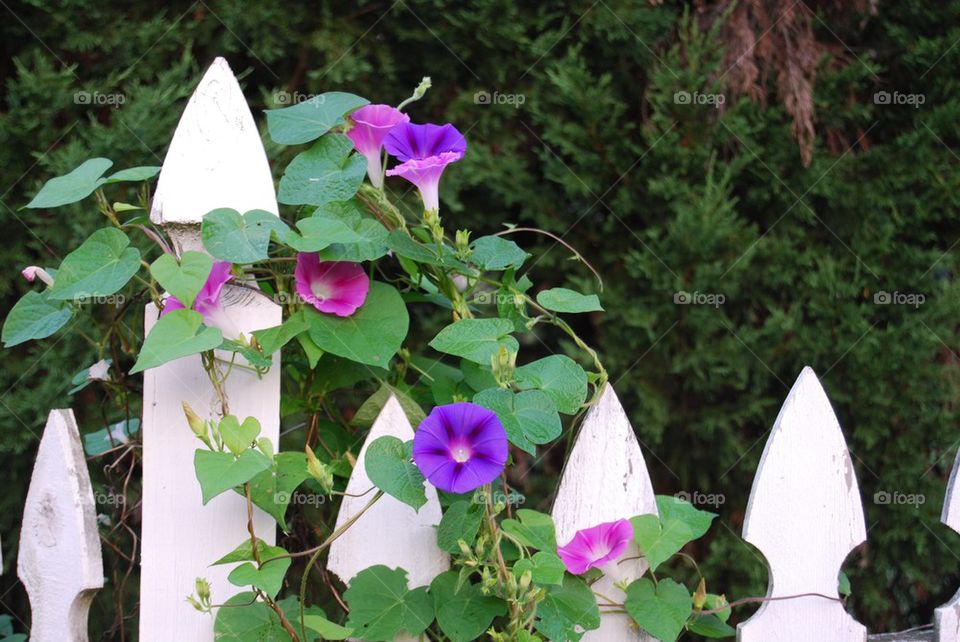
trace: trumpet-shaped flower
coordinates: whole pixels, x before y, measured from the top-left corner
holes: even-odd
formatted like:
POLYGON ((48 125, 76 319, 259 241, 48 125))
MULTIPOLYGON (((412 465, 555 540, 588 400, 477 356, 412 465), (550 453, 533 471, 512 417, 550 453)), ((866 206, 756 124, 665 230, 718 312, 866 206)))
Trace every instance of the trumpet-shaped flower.
POLYGON ((634 535, 631 523, 626 518, 612 522, 602 523, 596 526, 578 531, 569 543, 558 548, 557 553, 570 573, 578 575, 584 573, 591 568, 600 567, 614 561, 623 554, 634 535))
POLYGON ((320 312, 334 314, 341 317, 349 317, 364 304, 370 287, 370 281, 361 264, 349 262, 321 262, 316 253, 298 253, 295 273, 296 289, 299 296, 305 301, 311 304, 320 312))
POLYGON ((494 412, 473 403, 462 402, 435 407, 415 432, 412 454, 414 462, 430 483, 444 491, 458 494, 468 492, 493 481, 502 473, 507 460, 508 446, 505 430, 494 412))
POLYGON ((395 126, 384 139, 383 143, 388 152, 399 160, 401 164, 386 172, 386 176, 401 176, 418 187, 426 211, 439 211, 439 181, 446 166, 461 159, 465 153, 467 145, 465 138, 452 124, 439 125, 402 123, 395 126))
POLYGON ((346 134, 354 144, 355 149, 367 159, 367 174, 372 184, 378 188, 382 187, 381 151, 384 138, 392 128, 401 123, 409 122, 409 116, 391 106, 382 104, 371 104, 358 109, 349 116, 354 125, 346 134))
MULTIPOLYGON (((214 263, 205 283, 196 297, 191 307, 195 311, 201 313, 206 325, 219 328, 227 338, 234 339, 239 336, 240 332, 232 321, 227 315, 221 303, 221 292, 224 285, 234 277, 231 273, 232 264, 225 261, 220 261, 214 263)), ((174 310, 186 308, 176 297, 171 296, 166 299, 161 315, 162 316, 174 310)))

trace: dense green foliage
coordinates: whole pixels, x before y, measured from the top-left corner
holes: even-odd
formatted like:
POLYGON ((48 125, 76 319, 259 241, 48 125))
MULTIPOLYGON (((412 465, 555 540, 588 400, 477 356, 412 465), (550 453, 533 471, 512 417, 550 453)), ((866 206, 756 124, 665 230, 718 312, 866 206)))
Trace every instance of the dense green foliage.
MULTIPOLYGON (((92 3, 76 0, 55 7, 38 1, 5 4, 0 67, 0 185, 6 241, 0 251, 2 309, 8 310, 25 289, 16 272, 27 264, 55 265, 101 222, 89 205, 57 210, 55 216, 19 210, 46 180, 93 156, 109 156, 119 168, 160 163, 186 96, 213 55, 227 56, 254 107, 281 107, 295 95, 340 89, 396 104, 427 74, 435 88, 411 110, 422 120, 457 122, 471 149, 442 192, 446 222, 489 234, 503 221, 542 226, 575 245, 603 276, 603 323, 584 315, 580 332, 593 338, 638 432, 658 493, 722 494, 719 522, 696 555, 731 600, 764 592, 766 574, 758 553, 737 539, 753 473, 779 405, 803 365, 814 366, 833 402, 850 445, 865 502, 870 543, 848 561, 854 613, 874 631, 922 623, 956 589, 955 534, 938 522, 939 509, 955 451, 958 286, 956 282, 958 113, 960 108, 953 71, 960 60, 960 4, 881 1, 875 15, 824 12, 814 30, 846 64, 823 62, 815 92, 818 136, 811 166, 803 167, 785 110, 778 102, 728 101, 723 108, 675 103, 674 92, 719 92, 725 71, 721 36, 684 19, 684 2, 642 3, 378 2, 273 5, 247 2, 199 3, 92 3), (924 95, 923 106, 875 104, 876 91, 924 95), (881 492, 923 495, 920 506, 876 503, 873 495, 881 492), (882 304, 882 293, 924 294, 922 305, 882 304), (124 97, 119 107, 84 103, 75 93, 124 97), (523 97, 522 104, 476 101, 478 91, 523 97), (722 303, 718 305, 675 304, 680 291, 722 303)), ((97 360, 84 342, 57 337, 3 353, 0 453, 5 459, 0 523, 6 563, 0 585, 4 607, 26 621, 27 605, 13 574, 19 518, 39 433, 49 408, 73 405, 86 433, 122 418, 91 387, 69 397, 70 375, 97 360)), ((521 234, 540 284, 594 292, 591 273, 546 237, 521 234)), ((134 611, 136 581, 114 596, 127 564, 107 556, 108 589, 95 602, 95 631, 110 627, 118 602, 134 611)), ((557 448, 518 483, 531 496, 549 496, 563 460, 557 448)), ((440 328, 419 324, 426 339, 440 328)), ((129 370, 133 353, 116 357, 129 370)))

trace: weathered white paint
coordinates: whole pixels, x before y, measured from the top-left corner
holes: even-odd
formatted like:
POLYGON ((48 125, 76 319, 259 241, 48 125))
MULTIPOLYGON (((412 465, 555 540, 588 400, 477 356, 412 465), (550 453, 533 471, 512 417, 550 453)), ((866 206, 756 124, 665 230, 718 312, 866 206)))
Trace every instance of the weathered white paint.
MULTIPOLYGON (((228 207, 244 212, 253 209, 262 209, 274 213, 278 212, 274 188, 268 163, 256 125, 240 87, 225 59, 218 57, 208 69, 187 104, 167 153, 153 199, 151 219, 156 224, 196 224, 212 209, 228 207)), ((200 249, 198 230, 194 228, 193 233, 183 234, 184 249, 200 249)))
MULTIPOLYGON (((935 610, 935 625, 937 642, 960 642, 960 591, 958 591, 950 601, 935 610)), ((960 472, 960 451, 958 451, 949 480, 941 516, 941 521, 960 534, 960 490, 957 485, 960 472)))
MULTIPOLYGON (((194 451, 202 445, 189 430, 180 404, 185 400, 204 418, 218 415, 220 406, 198 355, 193 355, 144 372, 142 560, 140 602, 140 642, 205 642, 213 639, 213 618, 195 611, 183 598, 192 593, 198 575, 210 579, 214 603, 220 603, 241 590, 225 580, 230 568, 209 564, 247 539, 246 500, 236 493, 224 493, 203 507, 193 465, 194 451)), ((164 224, 178 248, 200 250, 199 224, 206 211, 227 205, 241 212, 256 208, 277 212, 271 174, 250 111, 226 62, 218 58, 207 72, 184 112, 162 169, 151 218, 164 224)), ((254 416, 261 422, 263 436, 277 443, 279 428, 279 354, 275 354, 273 368, 262 378, 242 368, 234 368, 225 385, 231 413, 239 417, 254 416)), ((248 289, 227 285, 222 295, 227 315, 239 331, 246 333, 281 323, 281 308, 266 298, 248 289)), ((258 536, 270 543, 275 542, 275 522, 267 515, 256 509, 255 526, 258 536)), ((150 332, 159 311, 151 304, 145 310, 145 332, 150 332)))
MULTIPOLYGON (((770 570, 768 597, 778 597, 809 593, 838 597, 838 575, 842 562, 853 549, 866 540, 865 523, 857 480, 841 429, 826 394, 812 369, 808 367, 802 371, 783 405, 767 441, 750 495, 743 532, 744 538, 764 554, 770 570)), ((743 642, 864 642, 867 637, 866 629, 849 615, 840 602, 820 597, 805 597, 764 603, 754 616, 738 626, 738 641, 743 642)))
MULTIPOLYGON (((578 530, 642 514, 657 514, 657 509, 653 489, 640 447, 631 425, 612 387, 607 385, 599 400, 586 415, 563 472, 553 510, 558 542, 562 546, 570 541, 578 530)), ((631 626, 631 620, 624 614, 604 613, 600 629, 586 633, 582 639, 587 642, 628 642, 653 639, 631 626)), ((614 585, 615 578, 606 576, 593 585, 596 591, 615 600, 623 600, 625 594, 614 585)), ((646 571, 647 563, 641 559, 623 562, 619 566, 622 576, 629 580, 639 577, 646 571)), ((632 543, 623 557, 637 557, 641 553, 632 543)))
MULTIPOLYGON (((388 495, 382 497, 339 537, 330 546, 327 568, 348 583, 360 571, 370 566, 382 564, 392 568, 400 567, 408 571, 408 580, 410 588, 428 585, 435 576, 447 570, 450 565, 450 557, 436 545, 436 528, 441 518, 441 509, 435 488, 427 483, 426 488, 427 503, 418 511, 388 495)), ((337 529, 367 505, 374 494, 370 489, 374 487, 365 470, 365 456, 370 443, 383 436, 394 436, 405 442, 414 438, 414 432, 396 397, 391 395, 373 425, 362 447, 347 485, 336 523, 337 529)), ((408 636, 400 636, 397 640, 414 640, 408 636)))
POLYGON ((17 573, 30 596, 32 615, 30 638, 33 642, 87 642, 87 612, 96 591, 103 587, 103 569, 93 492, 79 434, 72 410, 51 410, 40 444, 26 501, 21 531, 17 573))

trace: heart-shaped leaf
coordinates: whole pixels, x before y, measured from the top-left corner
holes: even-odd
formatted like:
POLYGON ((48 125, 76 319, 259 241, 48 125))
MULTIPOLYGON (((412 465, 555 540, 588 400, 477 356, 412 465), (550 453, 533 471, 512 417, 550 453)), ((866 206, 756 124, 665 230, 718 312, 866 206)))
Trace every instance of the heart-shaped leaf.
POLYGON ((253 417, 247 417, 241 425, 237 417, 228 414, 219 422, 219 431, 224 443, 233 454, 238 456, 244 451, 251 447, 262 430, 259 421, 253 417))
POLYGON ((687 588, 669 578, 660 579, 656 586, 647 578, 640 578, 629 585, 624 607, 641 628, 661 642, 674 642, 682 631, 692 611, 692 598, 687 588))
POLYGON ((337 125, 344 123, 344 115, 367 104, 367 100, 358 96, 343 92, 326 92, 285 108, 269 110, 265 111, 269 135, 275 142, 285 145, 295 145, 315 140, 337 125))
POLYGON ((9 312, 3 325, 2 334, 2 343, 8 348, 35 339, 45 338, 53 334, 69 321, 72 315, 71 311, 63 301, 51 301, 45 292, 29 291, 14 306, 9 312))
POLYGON ((353 153, 353 143, 346 135, 332 134, 322 138, 309 149, 295 157, 286 169, 280 181, 277 198, 280 203, 295 205, 321 205, 335 201, 346 201, 356 194, 366 173, 366 163, 363 156, 353 153))
POLYGON ((276 215, 264 210, 251 210, 242 215, 233 208, 218 208, 204 215, 201 228, 201 235, 204 248, 216 258, 233 263, 250 263, 267 259, 271 232, 276 231, 279 236, 287 232, 287 227, 276 215))
POLYGON ((372 483, 383 491, 417 510, 427 502, 424 487, 425 480, 423 475, 411 459, 412 442, 405 443, 393 436, 383 436, 372 442, 367 449, 365 456, 365 470, 372 483))
POLYGON ((291 564, 291 558, 287 557, 268 561, 272 558, 288 554, 285 549, 273 546, 265 546, 260 556, 264 563, 259 568, 252 562, 246 562, 232 570, 228 577, 228 581, 237 586, 253 586, 261 590, 273 599, 282 587, 284 577, 291 564))
POLYGON ((98 187, 107 181, 102 177, 105 171, 114 164, 111 160, 104 158, 91 158, 67 174, 53 178, 47 181, 33 199, 27 204, 26 208, 51 208, 80 201, 88 196, 98 187))
POLYGON ((124 286, 140 268, 140 252, 134 247, 130 247, 130 241, 126 234, 115 228, 105 228, 96 231, 75 250, 67 255, 62 262, 57 272, 54 284, 48 291, 49 298, 58 300, 81 299, 91 297, 111 295, 124 286))
POLYGON ((164 253, 152 263, 150 268, 152 276, 159 282, 162 287, 179 301, 187 308, 191 308, 196 297, 206 282, 212 268, 213 262, 209 255, 193 251, 188 251, 183 253, 179 264, 173 255, 164 253))
POLYGON ((218 495, 224 492, 249 481, 260 472, 269 468, 273 461, 258 450, 250 449, 243 452, 238 458, 227 452, 220 452, 198 449, 195 454, 194 463, 196 475, 201 487, 203 504, 205 504, 218 495))
POLYGON ((129 374, 134 374, 176 359, 216 348, 224 341, 220 330, 204 325, 202 314, 191 310, 179 309, 168 313, 161 317, 149 333, 140 351, 138 359, 129 374))

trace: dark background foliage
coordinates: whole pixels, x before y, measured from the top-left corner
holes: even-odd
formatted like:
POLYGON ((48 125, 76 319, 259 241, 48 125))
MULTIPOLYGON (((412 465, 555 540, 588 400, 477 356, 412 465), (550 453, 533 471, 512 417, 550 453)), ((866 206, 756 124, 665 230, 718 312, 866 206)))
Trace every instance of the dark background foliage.
MULTIPOLYGON (((764 439, 793 380, 805 364, 817 370, 844 427, 864 499, 869 541, 844 564, 854 586, 850 609, 874 631, 926 623, 959 583, 958 536, 939 522, 939 512, 956 447, 957 327, 958 156, 960 3, 880 0, 859 3, 589 1, 547 2, 415 0, 342 2, 120 2, 0 0, 0 214, 5 242, 0 247, 0 308, 7 310, 26 289, 17 272, 27 264, 53 265, 99 224, 96 209, 84 204, 51 212, 17 211, 44 181, 93 156, 108 156, 121 167, 161 162, 185 100, 214 55, 227 56, 255 112, 306 95, 339 88, 395 105, 427 74, 435 87, 411 110, 416 121, 455 122, 471 143, 466 159, 448 172, 442 195, 447 225, 493 233, 505 222, 542 227, 578 247, 603 276, 605 314, 579 319, 580 329, 597 344, 642 443, 657 493, 721 493, 720 517, 707 540, 693 549, 713 589, 734 598, 764 593, 766 570, 758 552, 737 538, 764 439), (677 305, 678 291, 723 296, 723 305, 677 305), (875 294, 924 294, 920 306, 876 304, 875 294), (920 506, 876 503, 875 492, 923 495, 920 506), (676 92, 727 97, 722 106, 682 103, 676 92), (481 91, 524 97, 522 105, 477 102, 481 91), (76 92, 123 96, 119 106, 84 103, 76 92), (921 95, 923 105, 892 104, 905 95, 921 95)), ((91 389, 70 397, 69 375, 95 361, 95 353, 73 333, 3 352, 0 379, 1 530, 5 563, 0 581, 0 604, 27 625, 29 608, 14 574, 19 521, 37 443, 48 409, 73 405, 86 432, 117 419, 117 408, 91 389)), ((126 637, 135 629, 136 571, 119 592, 128 563, 107 552, 108 588, 96 599, 93 630, 104 639, 120 639, 116 605, 124 605, 126 637)), ((536 251, 530 275, 539 283, 598 290, 590 274, 547 237, 529 234, 520 239, 536 251)), ((532 475, 514 481, 528 494, 528 506, 548 508, 563 454, 557 449, 532 465, 532 475)), ((118 483, 98 460, 90 462, 98 484, 118 483)))

